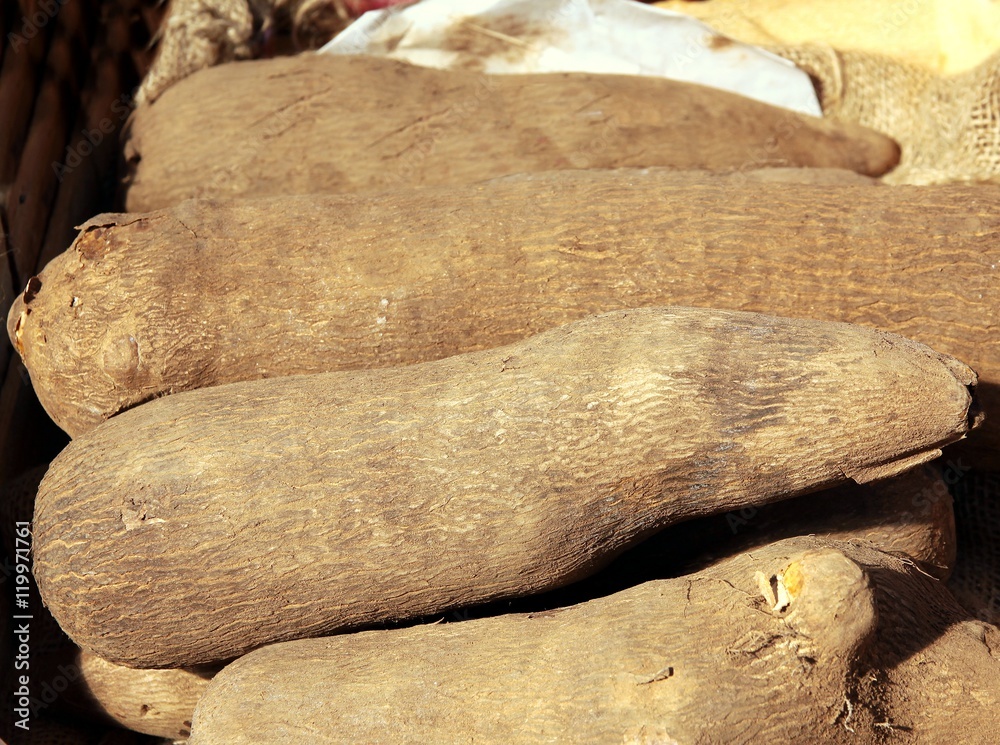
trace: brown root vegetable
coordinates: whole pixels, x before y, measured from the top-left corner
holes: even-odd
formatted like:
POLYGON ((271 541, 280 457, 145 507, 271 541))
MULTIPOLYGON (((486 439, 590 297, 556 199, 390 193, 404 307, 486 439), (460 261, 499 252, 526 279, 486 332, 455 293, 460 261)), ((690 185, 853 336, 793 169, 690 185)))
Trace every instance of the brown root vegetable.
POLYGON ((81 673, 80 685, 106 715, 127 729, 174 740, 186 738, 190 735, 191 720, 195 705, 216 672, 217 668, 156 670, 142 670, 119 666, 86 652, 81 652, 76 661, 81 673))
POLYGON ((864 484, 847 484, 822 493, 806 495, 760 507, 749 507, 680 524, 651 539, 636 551, 645 562, 665 548, 669 557, 677 546, 700 547, 699 562, 707 556, 728 556, 741 550, 748 550, 791 537, 810 535, 836 540, 860 541, 885 552, 910 557, 926 572, 942 580, 947 579, 956 559, 956 530, 952 499, 940 470, 933 465, 926 465, 890 479, 864 484))
MULTIPOLYGON (((793 167, 772 167, 746 171, 739 174, 732 174, 731 177, 742 179, 746 184, 759 182, 770 183, 795 183, 813 185, 826 185, 831 186, 852 185, 857 186, 862 185, 877 186, 883 183, 879 179, 841 168, 793 167)), ((695 176, 698 171, 688 172, 695 176)), ((721 176, 730 174, 716 174, 721 176)))
POLYGON ((684 169, 743 170, 767 166, 807 166, 845 168, 869 175, 882 175, 898 162, 898 149, 891 139, 868 129, 798 114, 717 89, 649 77, 574 73, 494 76, 423 68, 381 58, 306 54, 293 57, 229 64, 201 71, 171 87, 152 105, 137 109, 125 150, 131 166, 125 203, 129 212, 163 208, 192 197, 265 196, 322 192, 372 191, 400 185, 469 183, 501 175, 557 169, 665 166, 684 169))
POLYGON ((309 740, 315 742, 422 743, 502 742, 506 743, 883 742, 888 731, 904 742, 995 743, 1000 702, 1000 630, 969 620, 942 586, 905 562, 869 548, 802 537, 764 547, 688 576, 644 584, 607 597, 553 611, 298 641, 264 647, 232 663, 216 676, 196 708, 191 745, 273 745, 309 740))
POLYGON ((505 344, 589 314, 645 305, 686 305, 729 308, 874 325, 931 345, 972 365, 984 377, 984 410, 998 413, 974 439, 982 441, 982 460, 998 460, 1000 439, 1000 272, 994 237, 1000 232, 1000 186, 872 187, 746 182, 739 176, 626 170, 614 172, 566 172, 516 176, 473 187, 398 191, 378 196, 311 196, 249 201, 197 201, 144 216, 101 216, 87 224, 72 249, 51 263, 13 306, 8 327, 44 407, 74 437, 121 410, 166 393, 253 378, 407 364, 505 344))
POLYGON ((251 381, 167 396, 115 417, 70 444, 52 464, 39 489, 34 516, 35 578, 47 606, 76 644, 113 662, 138 667, 188 666, 231 658, 260 645, 551 589, 592 573, 616 554, 674 521, 788 498, 839 483, 887 477, 932 457, 979 421, 971 394, 975 374, 958 361, 897 336, 856 326, 702 309, 674 308, 622 311, 588 318, 501 348, 405 367, 251 381))
MULTIPOLYGON (((955 564, 956 541, 951 499, 945 481, 953 475, 947 466, 942 474, 939 462, 915 468, 898 476, 864 484, 851 483, 758 507, 749 507, 687 520, 670 526, 623 553, 590 577, 553 591, 461 609, 445 616, 464 619, 518 612, 542 612, 611 594, 648 581, 667 579, 697 572, 720 560, 790 538, 810 536, 851 542, 895 555, 927 575, 944 580, 955 564)), ((443 616, 428 616, 424 621, 437 621, 443 616)))

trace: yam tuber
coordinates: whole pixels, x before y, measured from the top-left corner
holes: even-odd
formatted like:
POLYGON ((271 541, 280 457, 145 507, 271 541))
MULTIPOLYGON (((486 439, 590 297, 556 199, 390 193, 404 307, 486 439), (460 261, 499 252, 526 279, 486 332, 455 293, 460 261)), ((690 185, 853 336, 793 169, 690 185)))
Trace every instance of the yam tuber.
POLYGON ((191 720, 195 705, 218 668, 192 670, 186 669, 156 670, 141 670, 115 665, 89 653, 81 652, 75 662, 81 674, 81 685, 102 711, 120 725, 128 729, 173 740, 187 738, 190 734, 191 720))
POLYGON ((677 308, 621 311, 588 318, 501 348, 405 367, 268 379, 185 392, 136 407, 74 440, 54 461, 38 489, 34 519, 35 578, 46 605, 77 645, 114 663, 138 667, 190 666, 231 658, 266 643, 321 634, 554 588, 590 574, 627 547, 675 521, 788 498, 839 483, 887 477, 934 457, 978 423, 972 371, 956 360, 895 335, 855 326, 703 309, 677 308))
POLYGON ((251 653, 220 671, 194 711, 191 745, 274 745, 300 742, 431 743, 659 743, 802 742, 846 743, 893 741, 995 743, 1000 734, 995 715, 1000 703, 1000 630, 968 619, 942 586, 902 560, 867 548, 812 538, 797 538, 766 546, 688 576, 649 583, 565 609, 276 644, 251 653))
MULTIPOLYGON (((846 484, 825 492, 806 495, 759 507, 744 508, 675 525, 648 540, 620 560, 636 565, 647 562, 661 572, 667 567, 688 564, 698 565, 709 557, 724 557, 791 537, 813 535, 828 539, 861 542, 885 552, 911 558, 926 572, 942 580, 947 579, 956 559, 956 530, 952 499, 938 469, 933 465, 927 465, 889 479, 863 484, 846 484)), ((642 570, 623 568, 621 573, 626 576, 643 576, 642 570)))
MULTIPOLYGON (((807 536, 849 542, 898 556, 929 576, 944 580, 955 564, 955 529, 952 505, 944 479, 936 464, 928 464, 887 479, 863 484, 851 483, 757 507, 749 507, 687 520, 670 526, 628 550, 589 577, 555 590, 516 599, 507 599, 420 619, 431 623, 446 618, 468 619, 509 613, 542 612, 609 595, 647 581, 669 579, 697 572, 723 559, 786 539, 807 536)), ((949 591, 962 603, 950 582, 949 591)))
POLYGON ((129 213, 167 207, 191 197, 267 196, 321 192, 354 192, 426 184, 464 184, 507 174, 557 169, 665 166, 684 169, 743 170, 773 166, 839 167, 878 176, 893 168, 900 156, 892 139, 856 125, 839 124, 773 107, 729 92, 677 81, 638 76, 573 73, 487 76, 468 72, 434 70, 376 57, 303 54, 293 57, 228 64, 198 72, 170 88, 153 104, 136 110, 124 151, 130 166, 125 202, 129 213))
POLYGON ((960 358, 981 373, 983 409, 998 412, 978 435, 981 462, 999 461, 1000 437, 1000 267, 995 246, 1000 230, 1000 186, 925 187, 845 186, 769 183, 708 174, 624 170, 613 172, 562 172, 511 177, 478 186, 397 191, 378 196, 307 196, 255 201, 197 201, 145 216, 100 216, 86 225, 72 249, 51 263, 12 308, 8 326, 42 403, 54 420, 74 437, 127 407, 167 393, 253 378, 407 364, 502 345, 590 314, 643 305, 692 305, 852 322, 884 328, 960 358))

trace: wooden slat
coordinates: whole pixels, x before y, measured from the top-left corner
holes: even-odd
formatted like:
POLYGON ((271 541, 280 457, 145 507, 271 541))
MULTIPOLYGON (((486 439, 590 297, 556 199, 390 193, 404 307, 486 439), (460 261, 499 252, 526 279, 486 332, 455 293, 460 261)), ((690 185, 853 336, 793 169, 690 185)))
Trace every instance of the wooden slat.
POLYGON ((9 247, 13 254, 15 282, 22 283, 34 272, 58 181, 56 166, 65 160, 70 127, 78 108, 83 78, 89 65, 89 49, 94 18, 86 12, 84 0, 67 0, 60 11, 56 29, 45 65, 45 73, 16 177, 7 195, 8 234, 9 247))
POLYGON ((8 19, 8 15, 10 3, 5 0, 0 0, 0 66, 2 66, 3 59, 7 44, 7 35, 9 32, 10 22, 8 19))
MULTIPOLYGON (((3 314, 3 320, 5 321, 7 312, 12 304, 16 290, 14 286, 9 259, 6 249, 6 240, 1 228, 0 231, 0 310, 3 314)), ((8 336, 5 330, 0 334, 0 370, 7 370, 13 350, 8 336)))
POLYGON ((84 103, 72 132, 71 152, 91 147, 83 132, 100 132, 103 138, 90 156, 83 159, 78 166, 63 170, 46 235, 36 265, 36 271, 40 271, 52 258, 66 249, 75 237, 77 226, 96 213, 113 209, 117 180, 118 154, 120 150, 119 136, 131 110, 131 93, 141 80, 135 65, 147 64, 146 57, 151 56, 144 41, 137 43, 133 31, 138 29, 141 39, 145 39, 145 16, 162 12, 162 8, 142 6, 138 0, 119 0, 103 3, 101 10, 102 23, 97 31, 90 74, 83 95, 84 103))
POLYGON ((137 0, 117 0, 106 4, 106 21, 104 27, 107 48, 121 58, 119 70, 125 90, 130 94, 137 88, 152 62, 154 51, 153 37, 157 27, 150 28, 149 23, 143 16, 137 0))
POLYGON ((141 0, 116 0, 105 5, 109 23, 109 47, 127 51, 131 59, 136 75, 135 87, 150 68, 155 53, 155 44, 154 39, 165 8, 145 7, 141 0), (114 38, 121 38, 120 31, 111 32, 113 25, 111 21, 116 16, 122 20, 125 33, 124 44, 115 42, 114 38))
MULTIPOLYGON (((5 52, 0 74, 0 133, 0 186, 10 183, 15 176, 20 154, 30 123, 40 76, 40 69, 45 56, 53 23, 48 24, 38 30, 30 40, 20 42, 27 27, 21 18, 17 18, 9 33, 14 34, 14 41, 7 43, 5 36, 5 52)), ((36 10, 37 2, 21 2, 19 13, 30 18, 36 10)))
POLYGON ((104 49, 92 67, 85 105, 78 118, 70 148, 74 152, 81 152, 91 144, 83 132, 94 133, 90 139, 102 138, 89 157, 83 158, 77 166, 63 171, 51 217, 34 271, 39 271, 54 257, 69 247, 76 235, 76 226, 98 213, 112 208, 115 193, 120 131, 131 109, 127 102, 121 67, 131 61, 104 49))
MULTIPOLYGON (((112 209, 116 185, 120 132, 131 110, 131 91, 140 83, 136 68, 136 45, 132 37, 132 28, 141 15, 138 0, 119 0, 103 3, 101 9, 102 24, 97 31, 91 68, 84 94, 84 104, 78 117, 70 148, 77 153, 86 140, 82 132, 96 130, 106 135, 90 157, 84 159, 78 167, 67 170, 59 187, 45 239, 37 263, 36 272, 70 245, 76 234, 76 226, 96 213, 112 209)), ((145 54, 143 43, 138 54, 145 54)))

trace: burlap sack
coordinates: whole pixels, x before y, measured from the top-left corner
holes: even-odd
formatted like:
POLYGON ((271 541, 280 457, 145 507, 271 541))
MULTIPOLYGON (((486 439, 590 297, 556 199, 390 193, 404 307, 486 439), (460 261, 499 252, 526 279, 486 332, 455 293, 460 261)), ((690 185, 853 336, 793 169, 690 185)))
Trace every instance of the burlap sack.
POLYGON ((153 64, 136 95, 136 104, 150 103, 174 83, 201 69, 232 61, 254 58, 263 55, 272 36, 280 34, 290 35, 296 50, 315 49, 323 45, 350 23, 364 4, 347 0, 171 0, 170 9, 158 36, 159 49, 153 64))
POLYGON ((135 96, 136 104, 150 103, 171 85, 198 70, 226 62, 251 57, 254 25, 254 16, 248 0, 172 0, 169 11, 157 36, 158 50, 156 58, 135 96))
POLYGON ((874 54, 835 50, 827 45, 769 47, 772 51, 788 59, 809 73, 815 82, 825 117, 862 124, 892 137, 901 145, 901 164, 882 179, 891 184, 931 184, 961 181, 995 181, 1000 179, 1000 54, 995 55, 973 70, 950 77, 941 77, 915 66, 874 54))

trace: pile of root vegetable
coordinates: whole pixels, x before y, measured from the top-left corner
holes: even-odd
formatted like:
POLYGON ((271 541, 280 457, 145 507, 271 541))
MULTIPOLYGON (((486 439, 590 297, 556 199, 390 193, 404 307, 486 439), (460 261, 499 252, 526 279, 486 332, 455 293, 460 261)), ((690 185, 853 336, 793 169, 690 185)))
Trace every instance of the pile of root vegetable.
POLYGON ((83 226, 74 245, 29 282, 9 313, 8 331, 47 413, 74 438, 41 478, 34 505, 34 576, 45 607, 79 649, 73 668, 90 705, 132 730, 203 745, 295 743, 446 743, 999 742, 1000 632, 988 614, 989 567, 965 565, 961 587, 948 588, 959 553, 951 489, 1000 466, 1000 185, 888 186, 878 180, 900 157, 892 139, 857 125, 810 118, 705 87, 648 78, 571 74, 496 77, 430 70, 372 58, 304 56, 224 65, 193 74, 136 111, 128 137, 127 213, 100 215, 83 226))

